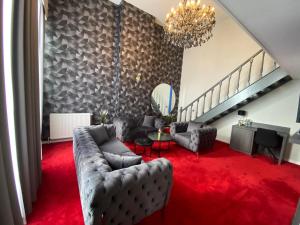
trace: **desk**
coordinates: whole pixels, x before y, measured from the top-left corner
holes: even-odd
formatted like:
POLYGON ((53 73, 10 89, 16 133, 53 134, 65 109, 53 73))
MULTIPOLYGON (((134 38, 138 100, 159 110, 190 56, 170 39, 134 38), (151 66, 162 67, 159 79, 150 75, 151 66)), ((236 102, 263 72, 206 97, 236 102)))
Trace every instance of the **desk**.
POLYGON ((290 142, 293 144, 300 144, 300 134, 298 130, 290 139, 290 142))
POLYGON ((299 225, 300 223, 300 201, 299 199, 297 207, 296 212, 293 219, 292 225, 299 225))
POLYGON ((230 147, 235 150, 245 153, 249 155, 253 155, 256 149, 254 143, 255 132, 257 131, 257 128, 261 128, 273 130, 277 131, 277 134, 283 138, 279 156, 278 164, 281 164, 282 161, 285 153, 287 142, 289 138, 290 128, 286 127, 276 126, 267 124, 257 123, 252 123, 252 125, 250 126, 245 126, 233 125, 232 128, 231 138, 230 143, 230 147))

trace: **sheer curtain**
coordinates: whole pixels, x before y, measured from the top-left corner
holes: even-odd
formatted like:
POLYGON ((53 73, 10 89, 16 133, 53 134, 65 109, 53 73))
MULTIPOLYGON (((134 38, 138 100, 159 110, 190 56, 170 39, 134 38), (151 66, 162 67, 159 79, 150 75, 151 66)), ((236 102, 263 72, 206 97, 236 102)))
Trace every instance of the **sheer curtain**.
POLYGON ((12 14, 13 6, 12 1, 1 1, 0 2, 0 81, 0 156, 0 200, 1 204, 0 211, 0 224, 11 225, 21 225, 25 221, 25 217, 23 203, 18 166, 16 143, 15 137, 13 112, 14 110, 12 89, 13 90, 12 82, 13 78, 12 71, 11 55, 12 45, 11 38, 12 32, 12 14))

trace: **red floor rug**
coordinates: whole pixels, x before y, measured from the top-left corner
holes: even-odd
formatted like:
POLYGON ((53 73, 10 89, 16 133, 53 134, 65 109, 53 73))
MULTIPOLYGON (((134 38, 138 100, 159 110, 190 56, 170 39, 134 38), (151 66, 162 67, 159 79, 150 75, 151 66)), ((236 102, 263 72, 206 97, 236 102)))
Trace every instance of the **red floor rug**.
MULTIPOLYGON (((290 225, 300 194, 300 167, 289 163, 279 166, 272 164, 270 160, 262 156, 252 158, 246 155, 231 150, 227 144, 217 142, 212 150, 203 152, 199 157, 173 143, 170 151, 164 152, 162 156, 168 158, 174 166, 174 184, 171 198, 164 216, 159 212, 145 219, 140 225, 241 225, 290 225)), ((28 225, 83 225, 83 220, 73 158, 71 142, 62 143, 43 146, 43 179, 38 194, 38 199, 34 206, 33 211, 28 218, 28 225)), ((146 156, 144 160, 150 160, 156 157, 155 153, 151 158, 146 156)), ((128 147, 134 147, 130 143, 128 147)))

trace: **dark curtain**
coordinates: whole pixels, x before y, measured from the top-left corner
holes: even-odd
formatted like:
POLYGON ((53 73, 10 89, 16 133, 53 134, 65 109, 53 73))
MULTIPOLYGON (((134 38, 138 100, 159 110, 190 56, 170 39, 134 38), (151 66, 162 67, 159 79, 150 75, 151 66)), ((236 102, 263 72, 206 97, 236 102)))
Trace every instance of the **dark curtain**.
POLYGON ((9 139, 6 108, 5 93, 4 79, 3 62, 3 51, 2 47, 3 39, 3 26, 2 28, 3 20, 2 22, 3 14, 2 16, 3 8, 3 2, 4 1, 0 0, 0 205, 0 224, 11 225, 19 225, 23 224, 23 222, 19 206, 16 188, 13 171, 12 161, 9 139))
POLYGON ((14 94, 15 116, 16 137, 21 186, 23 195, 24 205, 26 214, 30 213, 32 209, 32 202, 36 200, 37 189, 41 180, 41 148, 39 94, 38 44, 38 4, 37 0, 21 0, 14 3, 13 42, 14 47, 12 52, 13 58, 13 84, 14 94))

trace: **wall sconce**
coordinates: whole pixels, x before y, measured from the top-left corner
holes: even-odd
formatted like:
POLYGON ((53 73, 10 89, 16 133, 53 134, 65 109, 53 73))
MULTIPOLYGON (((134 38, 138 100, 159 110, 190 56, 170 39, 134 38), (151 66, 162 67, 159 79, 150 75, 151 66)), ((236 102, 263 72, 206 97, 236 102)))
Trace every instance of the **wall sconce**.
POLYGON ((246 116, 247 112, 244 110, 238 110, 238 115, 241 116, 246 116))
POLYGON ((136 77, 136 82, 139 83, 141 79, 141 73, 138 73, 136 77))

